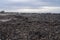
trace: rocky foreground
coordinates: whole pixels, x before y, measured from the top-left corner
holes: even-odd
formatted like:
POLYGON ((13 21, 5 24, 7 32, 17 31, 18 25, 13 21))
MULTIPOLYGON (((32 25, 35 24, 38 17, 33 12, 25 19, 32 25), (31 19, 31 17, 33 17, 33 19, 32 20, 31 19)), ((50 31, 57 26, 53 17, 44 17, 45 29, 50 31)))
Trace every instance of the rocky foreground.
POLYGON ((0 15, 0 40, 60 40, 60 14, 39 14, 35 13, 37 14, 33 13, 35 14, 26 14, 12 15, 3 15, 5 16, 0 15))

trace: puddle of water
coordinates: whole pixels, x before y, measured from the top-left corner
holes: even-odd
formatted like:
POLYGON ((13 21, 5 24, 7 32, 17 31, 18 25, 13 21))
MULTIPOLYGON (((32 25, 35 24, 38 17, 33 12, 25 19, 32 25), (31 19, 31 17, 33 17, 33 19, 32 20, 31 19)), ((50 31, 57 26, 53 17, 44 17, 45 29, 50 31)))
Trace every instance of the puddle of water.
POLYGON ((10 19, 1 19, 0 21, 2 22, 6 22, 12 20, 10 19))

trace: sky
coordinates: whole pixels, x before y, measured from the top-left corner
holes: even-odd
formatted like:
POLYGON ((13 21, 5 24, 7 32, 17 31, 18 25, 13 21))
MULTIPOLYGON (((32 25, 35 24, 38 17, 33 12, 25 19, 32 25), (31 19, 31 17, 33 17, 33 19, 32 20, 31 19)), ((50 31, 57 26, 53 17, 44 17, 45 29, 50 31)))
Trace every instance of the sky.
POLYGON ((4 10, 10 12, 43 12, 43 13, 47 12, 56 13, 60 13, 60 0, 0 0, 0 10, 4 10))

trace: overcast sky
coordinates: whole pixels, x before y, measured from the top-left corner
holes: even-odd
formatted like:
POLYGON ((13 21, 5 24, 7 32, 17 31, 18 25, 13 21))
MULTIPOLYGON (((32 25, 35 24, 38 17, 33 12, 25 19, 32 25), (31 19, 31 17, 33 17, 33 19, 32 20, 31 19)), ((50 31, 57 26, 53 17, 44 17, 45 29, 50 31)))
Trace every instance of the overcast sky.
POLYGON ((0 0, 0 10, 3 10, 16 12, 56 12, 54 13, 58 12, 59 14, 60 10, 60 0, 0 0))

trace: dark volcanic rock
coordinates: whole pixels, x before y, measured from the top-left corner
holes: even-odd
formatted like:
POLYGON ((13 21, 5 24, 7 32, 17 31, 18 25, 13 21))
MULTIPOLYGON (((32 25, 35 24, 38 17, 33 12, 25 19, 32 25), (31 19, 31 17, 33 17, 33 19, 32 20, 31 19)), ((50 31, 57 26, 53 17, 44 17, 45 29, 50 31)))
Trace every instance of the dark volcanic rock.
POLYGON ((21 14, 23 15, 11 15, 1 16, 0 19, 11 19, 11 20, 4 22, 0 22, 0 32, 1 30, 0 35, 0 39, 5 40, 60 40, 60 17, 59 19, 60 15, 60 14, 28 14, 31 16, 29 16, 26 14, 27 15, 23 14, 25 15, 21 14), (1 18, 2 17, 4 18, 1 18))

